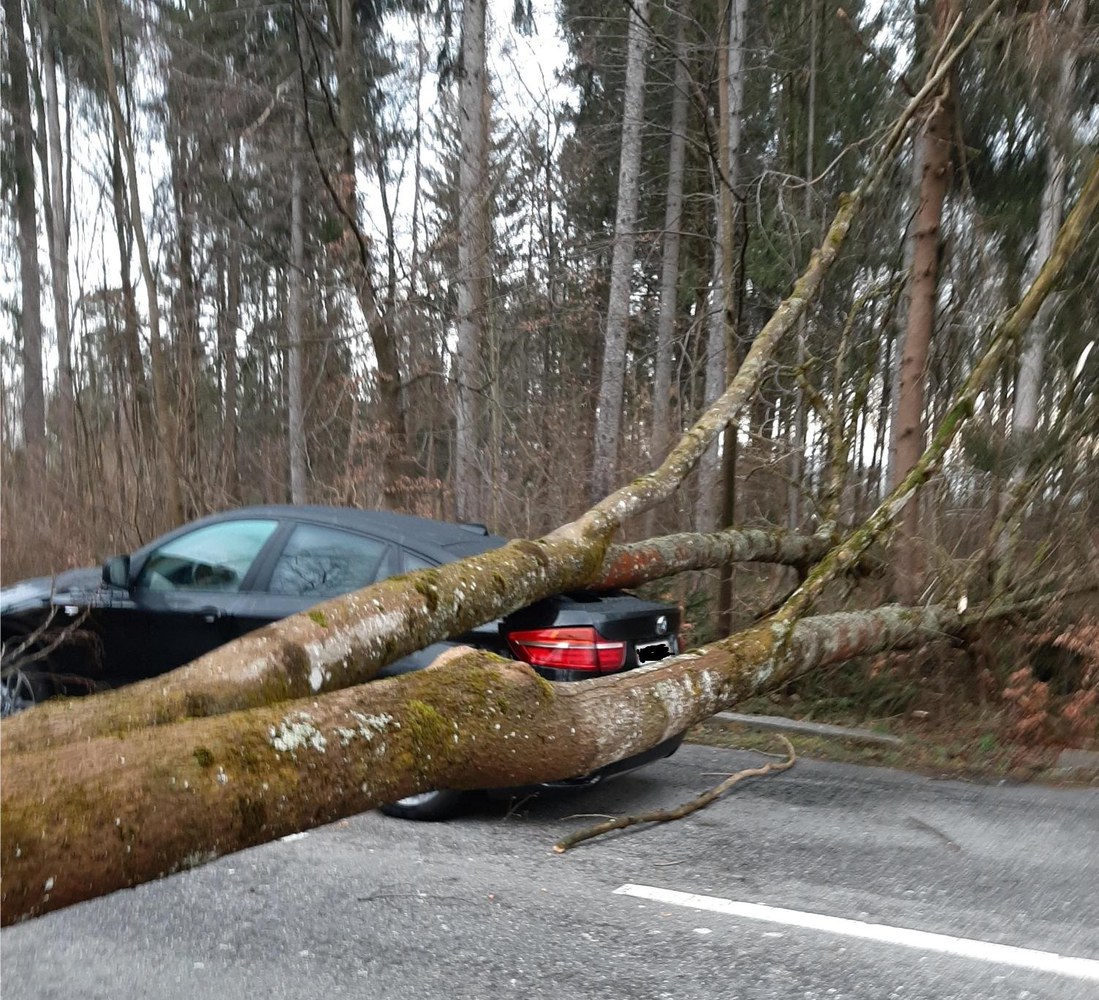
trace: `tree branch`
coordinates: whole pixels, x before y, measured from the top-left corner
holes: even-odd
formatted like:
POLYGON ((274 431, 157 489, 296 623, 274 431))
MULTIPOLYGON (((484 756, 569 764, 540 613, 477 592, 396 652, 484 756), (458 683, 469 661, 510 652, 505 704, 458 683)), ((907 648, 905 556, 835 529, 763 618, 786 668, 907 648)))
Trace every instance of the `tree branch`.
POLYGON ((663 823, 681 819, 709 805, 734 786, 744 780, 787 770, 793 766, 797 758, 791 742, 779 733, 779 739, 785 744, 788 756, 784 761, 769 763, 760 767, 744 769, 733 774, 711 789, 689 801, 669 810, 656 810, 645 813, 617 817, 569 835, 559 840, 552 848, 555 853, 561 854, 578 844, 613 831, 644 823, 663 823))

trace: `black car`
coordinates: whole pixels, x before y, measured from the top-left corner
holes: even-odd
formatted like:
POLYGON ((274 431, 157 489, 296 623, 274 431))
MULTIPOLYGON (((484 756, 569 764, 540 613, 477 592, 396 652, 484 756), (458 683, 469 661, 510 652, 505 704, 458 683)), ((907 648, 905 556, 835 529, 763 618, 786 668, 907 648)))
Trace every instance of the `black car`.
MULTIPOLYGON (((167 534, 129 555, 112 558, 100 569, 80 569, 0 588, 0 635, 5 649, 0 714, 9 715, 57 694, 74 695, 117 686, 165 673, 255 628, 394 575, 457 560, 506 544, 481 525, 447 523, 392 513, 333 507, 272 505, 239 509, 202 518, 167 534)), ((619 592, 600 594, 581 592, 545 599, 455 639, 525 661, 549 681, 573 681, 627 670, 677 653, 678 608, 619 592)), ((386 808, 389 813, 414 818, 438 818, 455 808, 459 794, 439 791, 411 797, 386 808)), ((638 757, 630 758, 576 781, 589 782, 675 752, 679 736, 638 757)), ((379 676, 387 677, 423 668, 449 644, 439 643, 387 666, 379 676)))

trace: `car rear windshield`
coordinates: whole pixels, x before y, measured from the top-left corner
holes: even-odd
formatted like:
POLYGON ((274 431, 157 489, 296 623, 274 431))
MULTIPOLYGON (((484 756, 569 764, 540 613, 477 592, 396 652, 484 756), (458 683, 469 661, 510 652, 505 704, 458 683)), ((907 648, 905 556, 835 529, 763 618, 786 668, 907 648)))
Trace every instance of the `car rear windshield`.
POLYGON ((498 536, 471 536, 468 540, 464 539, 442 546, 457 559, 479 554, 506 545, 506 540, 498 536))

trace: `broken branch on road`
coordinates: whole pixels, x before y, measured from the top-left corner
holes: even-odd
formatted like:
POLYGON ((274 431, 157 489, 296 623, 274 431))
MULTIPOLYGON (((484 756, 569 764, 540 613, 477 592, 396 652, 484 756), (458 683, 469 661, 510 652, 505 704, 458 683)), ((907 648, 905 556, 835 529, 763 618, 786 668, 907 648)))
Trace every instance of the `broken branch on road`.
POLYGON ((790 769, 796 761, 796 754, 792 744, 786 737, 780 735, 779 739, 786 745, 787 755, 782 761, 769 763, 760 767, 743 769, 731 775, 717 785, 693 799, 675 808, 617 817, 579 831, 561 839, 553 847, 554 853, 561 854, 583 842, 611 832, 642 824, 659 824, 681 819, 711 804, 737 784, 749 778, 760 777, 790 769))

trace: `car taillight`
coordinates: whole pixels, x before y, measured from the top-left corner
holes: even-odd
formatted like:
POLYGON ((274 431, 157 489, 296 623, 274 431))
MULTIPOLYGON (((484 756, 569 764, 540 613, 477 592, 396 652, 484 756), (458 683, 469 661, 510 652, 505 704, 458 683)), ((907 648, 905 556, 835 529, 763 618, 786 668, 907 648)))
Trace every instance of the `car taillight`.
POLYGON ((517 657, 537 667, 589 671, 596 673, 616 671, 624 665, 626 656, 626 643, 610 641, 603 638, 594 627, 564 627, 512 632, 508 637, 509 645, 517 657))

